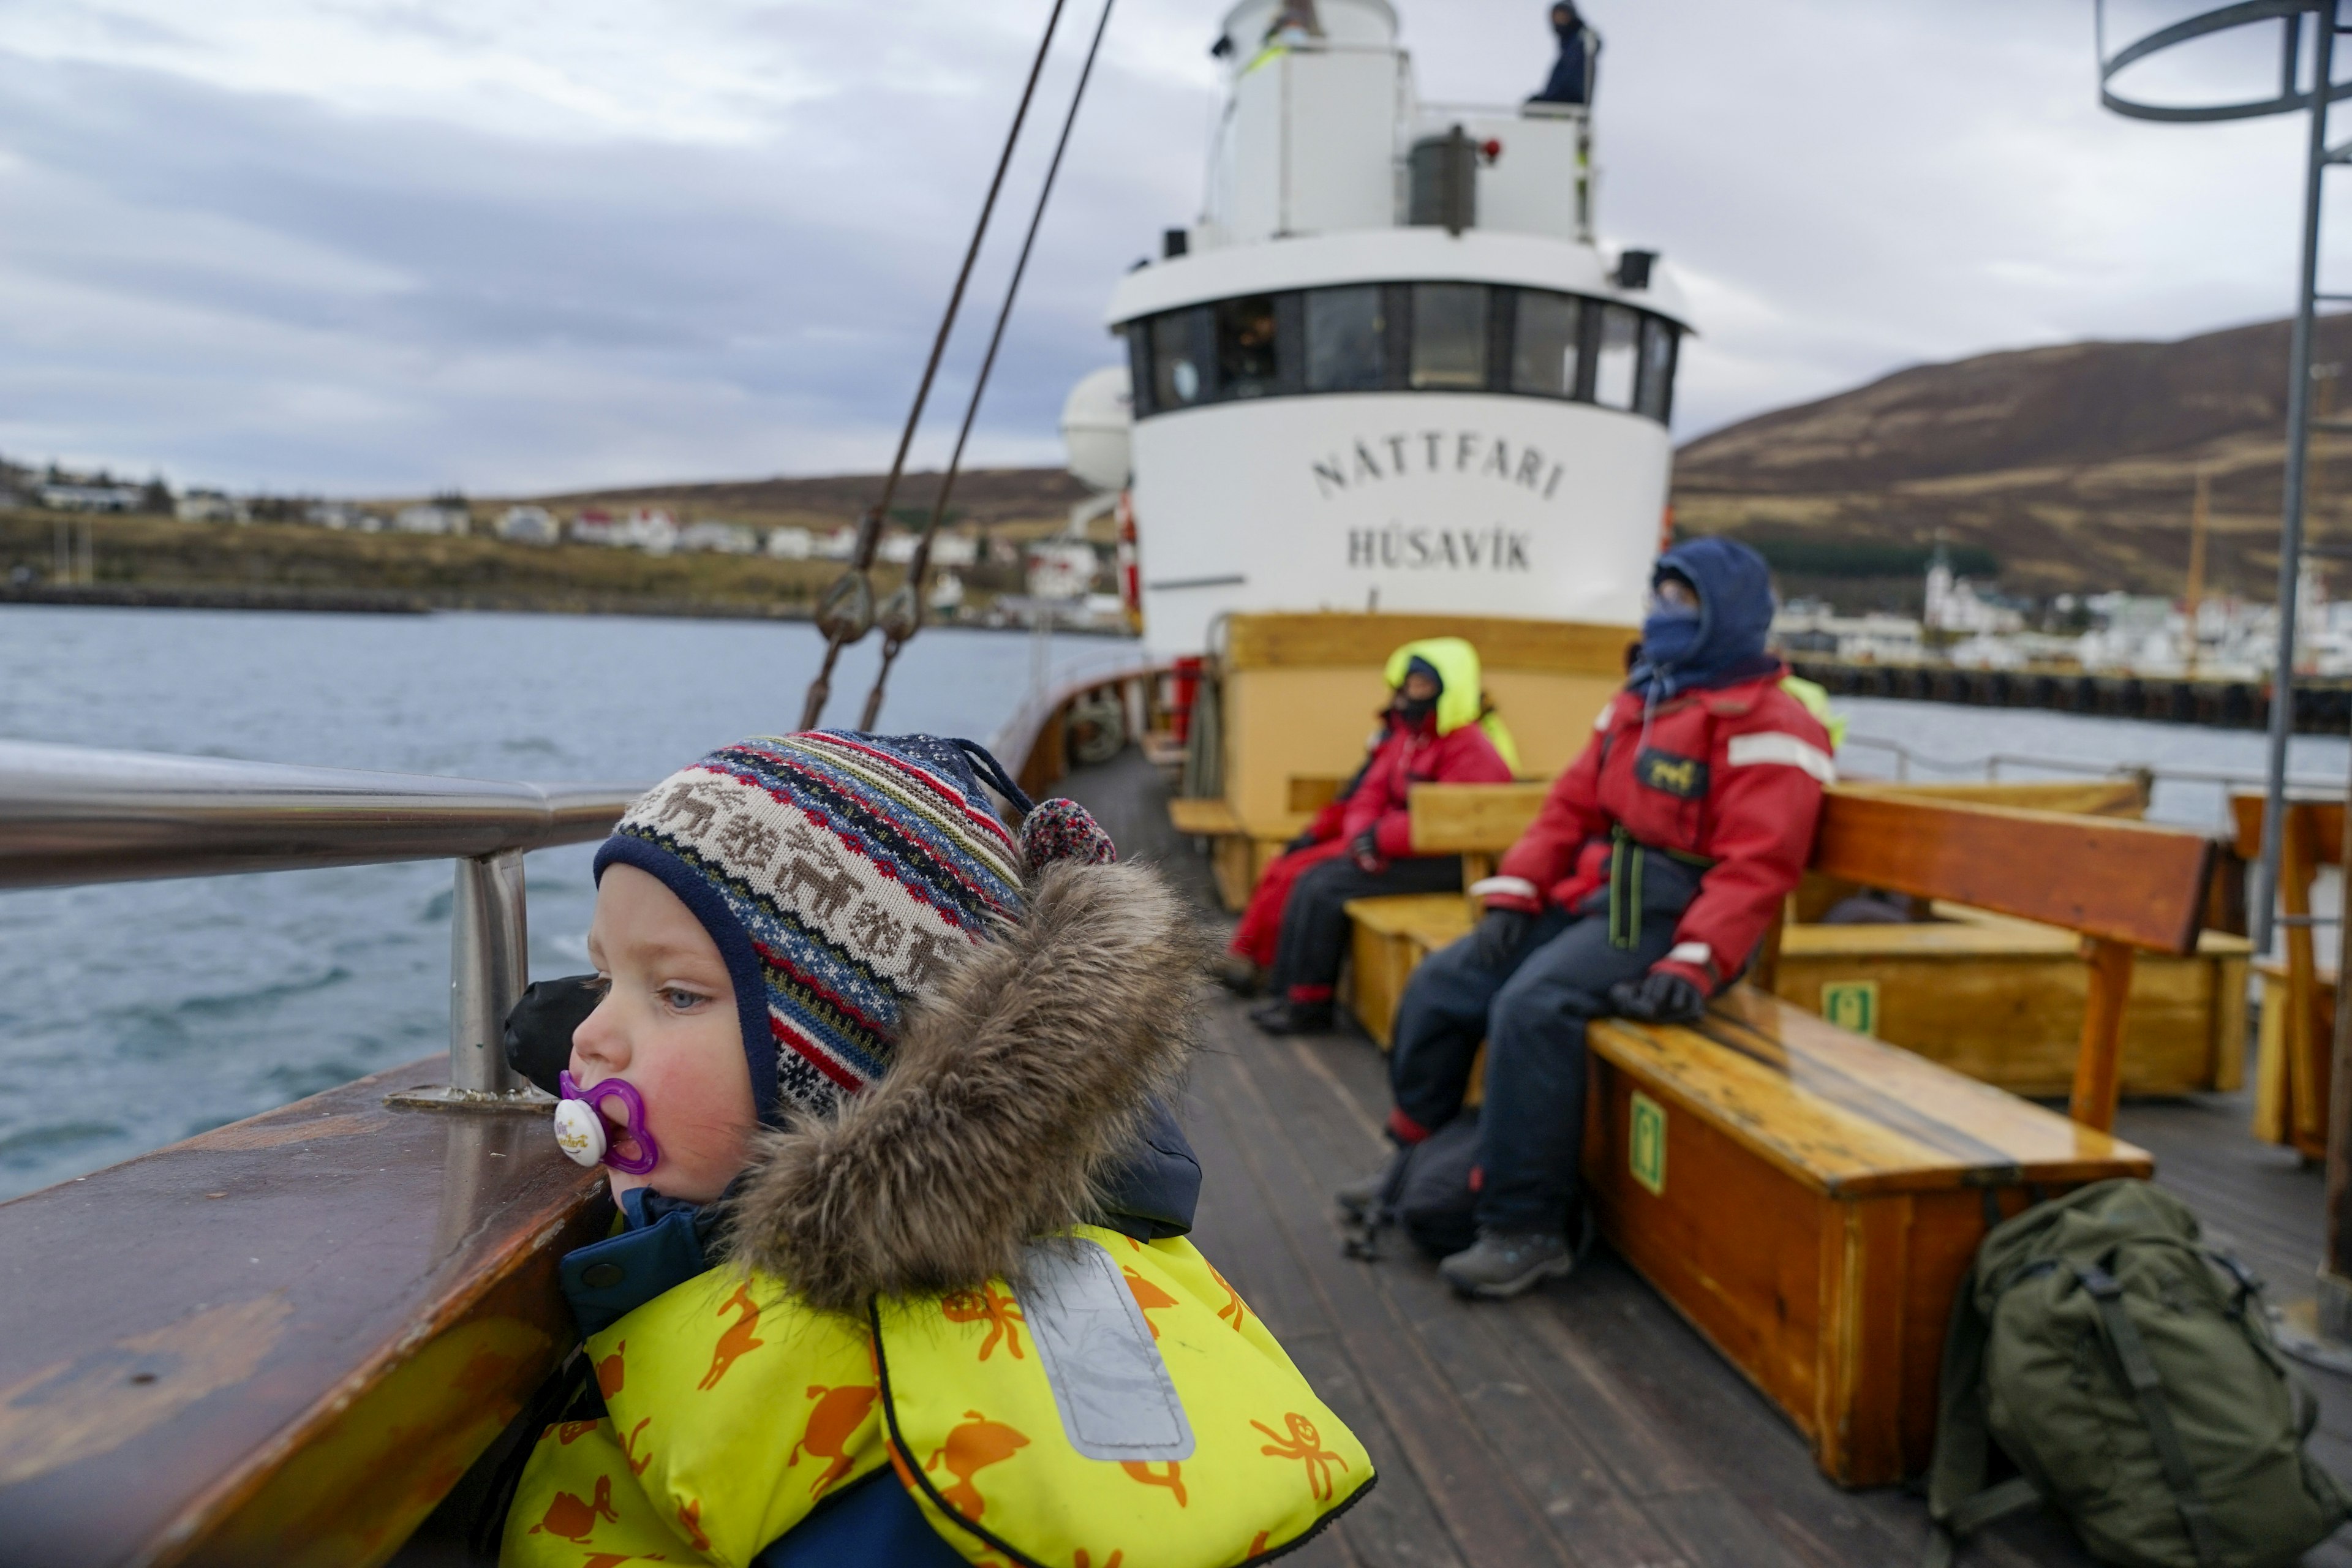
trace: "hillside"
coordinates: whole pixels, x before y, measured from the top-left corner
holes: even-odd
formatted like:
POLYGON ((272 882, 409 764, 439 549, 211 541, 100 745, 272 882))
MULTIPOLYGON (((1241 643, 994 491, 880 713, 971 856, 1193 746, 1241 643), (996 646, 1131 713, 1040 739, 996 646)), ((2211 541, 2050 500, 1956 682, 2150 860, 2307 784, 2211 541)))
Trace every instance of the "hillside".
MULTIPOLYGON (((844 475, 652 486, 614 490, 568 492, 528 498, 567 512, 583 504, 620 508, 667 506, 685 518, 721 518, 761 527, 793 525, 824 531, 852 522, 879 496, 880 475, 844 475)), ((950 510, 954 519, 992 527, 1047 523, 1057 529, 1066 523, 1070 507, 1091 494, 1087 486, 1059 468, 970 469, 959 473, 950 510)), ((940 476, 936 470, 905 474, 892 503, 895 514, 926 516, 936 497, 940 476)))
MULTIPOLYGON (((1677 523, 1687 532, 1729 532, 1815 568, 1849 550, 1843 571, 1784 574, 1784 592, 1826 592, 1844 607, 1916 595, 1916 579, 1879 569, 1943 535, 1949 543, 1999 558, 2002 587, 2028 595, 2113 588, 2179 594, 2185 576, 2194 474, 2202 466, 2212 482, 2210 588, 2264 599, 2273 592, 2282 489, 2288 323, 2279 321, 2167 342, 2089 342, 2001 353, 1905 370, 1831 398, 1760 416, 1693 441, 1678 453, 1675 493, 1677 523)), ((2352 546, 2352 433, 2314 433, 2313 536, 2326 552, 2352 546)), ((2321 321, 2314 363, 2352 375, 2352 315, 2321 321)), ((2352 410, 2352 381, 2320 380, 2320 397, 2352 410)))

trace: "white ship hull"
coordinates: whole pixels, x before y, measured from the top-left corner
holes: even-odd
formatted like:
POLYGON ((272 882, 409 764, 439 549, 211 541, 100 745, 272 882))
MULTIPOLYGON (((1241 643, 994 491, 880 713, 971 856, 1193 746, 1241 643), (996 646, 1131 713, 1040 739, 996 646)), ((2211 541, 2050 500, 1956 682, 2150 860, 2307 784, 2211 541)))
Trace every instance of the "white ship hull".
POLYGON ((1210 647, 1213 621, 1233 611, 1326 609, 1441 612, 1636 625, 1667 501, 1670 437, 1655 420, 1592 405, 1499 395, 1370 394, 1260 399, 1179 411, 1139 422, 1133 431, 1134 493, 1146 637, 1156 651, 1183 654, 1210 647))

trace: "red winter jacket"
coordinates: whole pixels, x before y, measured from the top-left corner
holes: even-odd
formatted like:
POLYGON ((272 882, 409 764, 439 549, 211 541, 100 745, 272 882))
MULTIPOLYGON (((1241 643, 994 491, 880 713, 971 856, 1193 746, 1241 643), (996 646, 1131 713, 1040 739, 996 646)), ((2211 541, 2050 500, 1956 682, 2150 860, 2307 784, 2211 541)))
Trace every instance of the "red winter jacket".
POLYGON ((1674 949, 1656 967, 1680 973, 1711 994, 1747 961, 1810 856, 1823 785, 1834 780, 1829 737, 1820 721, 1779 686, 1783 669, 1765 677, 1720 689, 1690 691, 1657 705, 1643 737, 1643 699, 1622 690, 1599 717, 1591 742, 1555 784, 1535 822, 1501 859, 1496 876, 1474 887, 1489 906, 1538 912, 1548 904, 1571 909, 1606 882, 1612 826, 1621 823, 1640 844, 1714 859, 1677 926, 1674 949))
POLYGON ((1354 791, 1347 798, 1339 837, 1349 842, 1368 829, 1375 830, 1378 852, 1387 859, 1412 856, 1407 794, 1413 784, 1430 783, 1506 783, 1513 776, 1482 726, 1474 721, 1440 736, 1435 734, 1433 716, 1410 731, 1392 712, 1385 717, 1390 732, 1375 752, 1354 791))

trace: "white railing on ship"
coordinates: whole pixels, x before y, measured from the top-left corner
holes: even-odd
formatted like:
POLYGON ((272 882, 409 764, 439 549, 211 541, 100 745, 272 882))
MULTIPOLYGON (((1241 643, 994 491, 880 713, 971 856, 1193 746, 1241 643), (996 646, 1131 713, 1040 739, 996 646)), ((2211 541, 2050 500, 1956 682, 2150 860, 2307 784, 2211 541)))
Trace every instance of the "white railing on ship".
MULTIPOLYGON (((1988 782, 2000 780, 2002 767, 2027 768, 2098 777, 2129 777, 2145 775, 2156 782, 2179 782, 2226 786, 2265 784, 2267 775, 2260 770, 2203 769, 2133 763, 2116 763, 1998 752, 1972 759, 1944 759, 1924 752, 1899 742, 1848 734, 1841 743, 1841 751, 1860 746, 1895 756, 1897 781, 1908 782, 1913 766, 1953 777, 1979 773, 1988 782)), ((2333 795, 2344 793, 2345 780, 2340 776, 2289 775, 2287 788, 2333 795)))
POLYGON ((0 889, 452 858, 456 862, 451 958, 450 1089, 426 1098, 446 1104, 493 1106, 529 1103, 539 1098, 508 1068, 502 1048, 503 1018, 528 982, 523 856, 527 850, 602 837, 644 786, 505 783, 107 751, 0 740, 0 889))
POLYGON ((1030 752, 1053 713, 1087 690, 1142 679, 1160 672, 1165 668, 1130 645, 1115 651, 1076 660, 1052 670, 1051 684, 1041 681, 1034 669, 1032 689, 1016 710, 990 736, 989 748, 1016 780, 1024 773, 1030 752))

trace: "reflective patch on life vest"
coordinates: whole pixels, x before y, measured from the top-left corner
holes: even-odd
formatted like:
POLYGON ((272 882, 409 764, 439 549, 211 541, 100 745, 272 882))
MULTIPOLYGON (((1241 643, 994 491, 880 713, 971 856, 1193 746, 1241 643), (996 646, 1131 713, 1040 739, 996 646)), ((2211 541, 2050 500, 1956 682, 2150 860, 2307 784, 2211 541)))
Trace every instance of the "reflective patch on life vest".
POLYGON ((1640 752, 1635 761, 1635 776, 1642 784, 1684 800, 1696 799, 1706 795, 1710 770, 1705 762, 1649 748, 1640 752))
POLYGON ((1798 767, 1825 785, 1835 783, 1836 772, 1832 759, 1819 748, 1795 735, 1780 731, 1765 731, 1732 736, 1727 746, 1727 763, 1734 767, 1761 764, 1785 764, 1798 767))
POLYGON ((1024 1256, 1029 1282, 1018 1289, 1022 1311, 1055 1401, 1069 1446, 1087 1458, 1111 1461, 1167 1461, 1192 1458, 1196 1446, 1192 1429, 1135 1294, 1108 1252, 1095 1241, 1073 1237, 1031 1246, 1024 1256))

